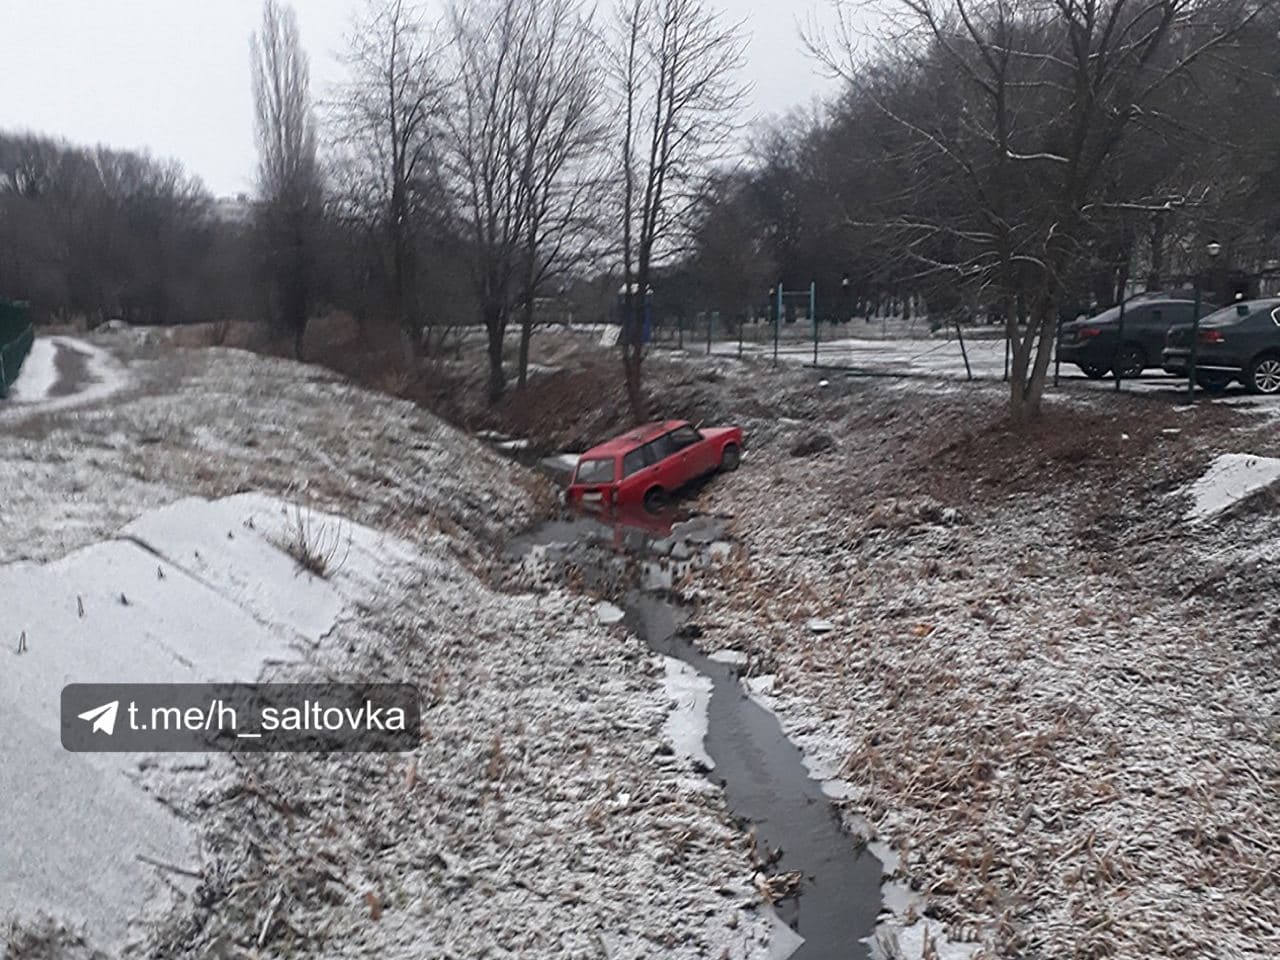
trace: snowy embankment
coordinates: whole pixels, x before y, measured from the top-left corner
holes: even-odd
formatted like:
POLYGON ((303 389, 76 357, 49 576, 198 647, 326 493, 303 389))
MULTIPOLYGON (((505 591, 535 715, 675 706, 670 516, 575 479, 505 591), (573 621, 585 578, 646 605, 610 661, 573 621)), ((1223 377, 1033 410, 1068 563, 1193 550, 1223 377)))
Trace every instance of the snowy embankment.
POLYGON ((1235 453, 1216 457, 1206 471, 1185 493, 1190 496, 1192 502, 1185 515, 1185 519, 1193 523, 1202 523, 1222 513, 1241 501, 1277 483, 1280 479, 1280 459, 1235 453))
MULTIPOLYGON (((781 427, 753 449, 748 467, 709 486, 703 509, 734 513, 739 548, 717 576, 696 586, 708 612, 699 623, 716 644, 748 652, 748 688, 767 699, 817 775, 847 780, 841 804, 852 829, 862 822, 898 855, 893 879, 912 885, 939 934, 1001 956, 1190 956, 1255 960, 1278 955, 1280 935, 1274 924, 1274 838, 1280 826, 1268 772, 1274 769, 1274 566, 1249 566, 1219 581, 1186 543, 1179 509, 1155 483, 1170 459, 1160 444, 1112 460, 1097 453, 1052 477, 1050 455, 1040 455, 1029 479, 992 483, 994 468, 960 446, 951 456, 921 424, 948 422, 944 403, 880 391, 876 418, 854 418, 830 451, 808 458, 787 455, 807 426, 781 427), (830 631, 814 632, 812 618, 830 622, 830 631), (971 494, 979 479, 995 488, 971 494)), ((1272 464, 1225 458, 1198 488, 1205 516, 1258 489, 1272 464)), ((1271 535, 1273 519, 1233 519, 1233 541, 1241 548, 1271 535)), ((912 960, 924 949, 918 926, 896 936, 912 960)), ((1274 435, 1261 434, 1259 449, 1274 449, 1274 435)), ((847 422, 848 412, 835 409, 829 422, 847 422)))
POLYGON ((663 693, 664 664, 632 636, 599 624, 593 603, 557 589, 516 595, 497 591, 482 578, 498 541, 527 522, 537 494, 516 468, 411 405, 357 389, 320 370, 232 351, 174 351, 120 348, 136 391, 32 420, 0 438, 0 560, 33 559, 0 567, 3 601, 26 624, 5 639, 2 702, 21 702, 19 756, 0 788, 16 813, 4 826, 3 858, 21 844, 21 882, 0 888, 0 926, 16 954, 88 955, 65 925, 104 947, 131 936, 147 954, 196 957, 218 952, 334 956, 764 956, 771 922, 759 909, 742 840, 715 789, 694 789, 691 761, 675 755, 663 729, 672 706, 663 693), (411 755, 205 755, 194 762, 62 753, 57 740, 57 689, 68 680, 256 678, 270 681, 375 680, 418 684, 423 700, 423 742, 411 755), (312 503, 314 521, 355 544, 329 579, 309 579, 277 544, 290 519, 270 497, 312 503))
MULTIPOLYGON (((256 680, 268 661, 299 659, 357 603, 370 602, 383 578, 412 554, 407 545, 365 528, 307 512, 306 522, 343 529, 345 564, 330 580, 302 575, 284 548, 295 534, 287 506, 265 497, 241 496, 217 502, 191 498, 145 515, 122 530, 120 538, 92 545, 50 564, 13 564, 0 567, 0 600, 14 657, 0 676, 0 702, 7 704, 20 743, 9 742, 0 772, 0 794, 7 798, 9 815, 0 820, 0 848, 11 861, 0 882, 0 903, 23 917, 41 910, 75 921, 114 949, 126 935, 129 915, 158 891, 157 862, 191 872, 200 866, 192 830, 130 782, 139 758, 126 754, 70 754, 60 744, 59 691, 68 683, 186 683, 256 680)), ((162 760, 162 765, 187 766, 200 758, 179 757, 162 760)))

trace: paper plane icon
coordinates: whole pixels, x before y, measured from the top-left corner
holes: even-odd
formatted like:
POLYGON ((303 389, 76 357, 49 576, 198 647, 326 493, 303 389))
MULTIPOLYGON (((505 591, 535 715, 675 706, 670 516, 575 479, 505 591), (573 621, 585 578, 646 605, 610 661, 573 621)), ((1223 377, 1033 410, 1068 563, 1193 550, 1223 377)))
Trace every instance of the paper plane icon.
POLYGON ((91 722, 93 732, 102 731, 109 736, 113 734, 118 712, 119 701, 117 700, 92 709, 78 715, 80 719, 91 722))

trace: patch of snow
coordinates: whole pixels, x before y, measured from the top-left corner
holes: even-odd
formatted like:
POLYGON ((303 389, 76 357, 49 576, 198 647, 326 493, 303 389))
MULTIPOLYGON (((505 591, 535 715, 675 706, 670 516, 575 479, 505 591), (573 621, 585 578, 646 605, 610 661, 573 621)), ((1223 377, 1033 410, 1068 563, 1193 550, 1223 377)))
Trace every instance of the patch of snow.
POLYGON ((914 960, 918 958, 931 957, 937 960, 968 960, 982 948, 980 943, 954 943, 947 938, 944 924, 925 916, 908 925, 892 920, 881 925, 868 941, 872 946, 872 957, 876 960, 914 960))
POLYGON ((829 620, 821 618, 812 618, 807 621, 806 626, 811 633, 818 634, 825 634, 835 630, 835 624, 829 620))
POLYGON ((762 707, 772 712, 776 710, 776 697, 774 696, 776 680, 776 676, 771 674, 756 677, 744 678, 741 681, 749 696, 762 707))
POLYGON ((600 623, 606 625, 612 625, 621 622, 625 616, 625 612, 617 606, 607 601, 601 601, 596 605, 597 617, 600 623))
POLYGON ((664 686, 667 695, 675 704, 664 725, 664 733, 670 740, 677 755, 698 761, 708 769, 714 769, 714 762, 705 749, 704 743, 708 725, 708 711, 713 683, 710 679, 680 659, 664 656, 665 673, 664 686))
POLYGON ((764 911, 770 922, 772 927, 769 949, 767 956, 768 960, 787 960, 798 951, 805 941, 803 937, 786 924, 777 913, 772 906, 765 906, 764 911))
POLYGON ((1277 482, 1280 478, 1280 458, 1262 457, 1238 453, 1218 456, 1210 465, 1206 473, 1186 490, 1193 500, 1192 506, 1186 511, 1185 519, 1193 524, 1203 522, 1226 510, 1239 501, 1277 482))
POLYGON ((743 666, 747 664, 748 660, 748 654, 742 651, 725 648, 711 653, 708 658, 712 661, 736 666, 743 666))
POLYGON ((300 659, 299 637, 315 643, 353 603, 370 600, 368 587, 384 579, 383 565, 407 557, 407 549, 375 548, 389 538, 368 529, 349 524, 355 544, 342 585, 297 574, 292 560, 272 541, 273 520, 287 510, 286 504, 253 494, 213 502, 192 498, 145 515, 127 527, 122 538, 94 544, 47 564, 19 563, 0 566, 0 604, 5 610, 6 644, 26 635, 26 653, 10 655, 0 677, 0 702, 9 706, 8 743, 0 770, 0 794, 7 804, 0 831, 6 869, 0 884, 0 909, 22 915, 41 910, 79 919, 112 944, 126 935, 125 918, 158 891, 155 870, 136 859, 139 855, 189 870, 197 859, 188 824, 174 817, 130 781, 137 775, 138 757, 128 754, 70 754, 61 749, 60 692, 67 683, 253 682, 267 663, 300 659), (247 516, 262 517, 253 528, 240 522, 247 516))
POLYGON ((7 414, 59 411, 99 401, 111 396, 128 384, 129 377, 121 363, 105 349, 78 338, 55 336, 37 338, 4 404, 0 408, 0 419, 7 414), (82 354, 86 368, 83 382, 75 384, 71 392, 50 396, 61 384, 61 376, 57 366, 57 356, 62 350, 82 354))
POLYGON ((845 800, 850 799, 856 795, 856 788, 848 781, 836 778, 821 781, 821 788, 824 795, 833 800, 845 800))

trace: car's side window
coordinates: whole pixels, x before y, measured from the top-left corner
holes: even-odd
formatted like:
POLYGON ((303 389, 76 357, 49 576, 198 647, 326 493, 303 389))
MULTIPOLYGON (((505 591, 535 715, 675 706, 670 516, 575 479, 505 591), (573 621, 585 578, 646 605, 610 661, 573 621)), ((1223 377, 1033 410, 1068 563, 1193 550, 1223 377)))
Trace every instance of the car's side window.
POLYGON ((1154 325, 1159 326, 1165 324, 1165 314, 1162 308, 1154 307, 1145 311, 1141 319, 1149 322, 1154 325))
POLYGON ((629 477, 644 468, 649 462, 646 457, 646 450, 643 446, 633 450, 625 455, 623 459, 623 477, 629 477))
POLYGON ((691 426, 686 425, 677 429, 667 436, 674 451, 683 450, 699 442, 701 437, 697 430, 691 426))
POLYGON ((657 463, 669 456, 675 451, 669 441, 669 435, 664 435, 647 444, 645 448, 650 463, 657 463))

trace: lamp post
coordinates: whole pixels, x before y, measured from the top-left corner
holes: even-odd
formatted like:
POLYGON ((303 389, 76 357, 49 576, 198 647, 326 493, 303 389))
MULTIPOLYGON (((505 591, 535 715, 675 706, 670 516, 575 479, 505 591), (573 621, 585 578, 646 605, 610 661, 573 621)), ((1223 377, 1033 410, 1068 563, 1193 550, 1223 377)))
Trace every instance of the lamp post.
POLYGON ((842 299, 842 307, 843 315, 842 322, 849 320, 851 316, 850 303, 851 280, 850 275, 846 272, 843 276, 841 281, 842 299))
MULTIPOLYGON (((1188 397, 1194 400, 1194 391, 1196 380, 1196 364, 1202 291, 1200 270, 1196 270, 1194 297, 1194 308, 1188 370, 1188 397)), ((1222 249, 1220 244, 1215 241, 1207 244, 1205 250, 1208 255, 1210 264, 1214 264, 1222 249)))

